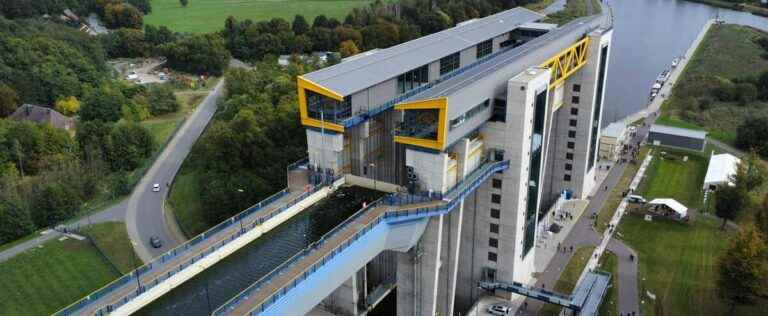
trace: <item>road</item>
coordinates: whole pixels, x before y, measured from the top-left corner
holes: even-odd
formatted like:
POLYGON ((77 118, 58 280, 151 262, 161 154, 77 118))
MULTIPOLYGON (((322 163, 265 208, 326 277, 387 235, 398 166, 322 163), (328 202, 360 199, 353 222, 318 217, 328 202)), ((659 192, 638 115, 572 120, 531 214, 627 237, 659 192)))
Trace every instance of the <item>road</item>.
POLYGON ((137 255, 145 262, 173 248, 185 240, 184 236, 169 228, 166 218, 164 204, 169 189, 166 184, 172 182, 175 176, 192 147, 203 132, 216 111, 218 102, 223 94, 224 79, 222 79, 202 102, 195 111, 185 122, 148 171, 135 188, 127 202, 126 217, 127 231, 134 244, 137 255), (158 236, 162 242, 162 248, 153 248, 149 243, 150 236, 158 236), (161 187, 161 192, 152 192, 153 183, 159 183, 161 187))

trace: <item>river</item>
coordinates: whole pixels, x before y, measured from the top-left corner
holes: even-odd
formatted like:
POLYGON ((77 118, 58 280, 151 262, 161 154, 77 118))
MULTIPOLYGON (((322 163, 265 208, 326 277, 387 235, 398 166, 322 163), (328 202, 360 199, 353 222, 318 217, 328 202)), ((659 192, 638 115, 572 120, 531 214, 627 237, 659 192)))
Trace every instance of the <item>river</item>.
POLYGON ((679 0, 608 0, 608 4, 612 7, 615 16, 613 42, 610 60, 605 104, 607 105, 603 115, 603 126, 647 107, 649 88, 660 72, 669 66, 673 58, 684 53, 691 44, 706 22, 718 16, 726 22, 751 26, 768 32, 768 19, 748 13, 718 8, 702 4, 679 0))

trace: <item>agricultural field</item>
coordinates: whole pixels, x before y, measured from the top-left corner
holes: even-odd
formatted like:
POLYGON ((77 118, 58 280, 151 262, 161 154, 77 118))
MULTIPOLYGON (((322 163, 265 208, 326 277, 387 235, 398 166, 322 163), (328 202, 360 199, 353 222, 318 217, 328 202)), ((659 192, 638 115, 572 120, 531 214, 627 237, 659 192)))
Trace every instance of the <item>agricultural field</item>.
POLYGON ((276 17, 280 17, 290 22, 296 14, 302 14, 311 23, 316 16, 322 14, 342 20, 352 8, 366 5, 372 1, 366 0, 190 0, 187 7, 182 7, 179 0, 152 0, 152 13, 145 17, 145 23, 158 26, 164 25, 177 32, 190 32, 197 33, 218 31, 224 27, 224 22, 227 17, 232 16, 239 20, 250 19, 255 21, 266 20, 276 17))

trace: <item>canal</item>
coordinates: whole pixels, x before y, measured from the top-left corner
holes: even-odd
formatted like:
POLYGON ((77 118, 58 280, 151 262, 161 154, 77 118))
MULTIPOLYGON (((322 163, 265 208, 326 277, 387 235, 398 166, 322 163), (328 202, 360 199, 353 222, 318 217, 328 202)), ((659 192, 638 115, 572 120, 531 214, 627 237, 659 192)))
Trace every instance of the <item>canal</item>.
POLYGON ((660 72, 669 67, 673 58, 684 53, 693 41, 707 21, 717 16, 729 23, 746 25, 768 31, 768 19, 748 13, 713 7, 707 5, 680 0, 606 0, 615 13, 613 43, 610 60, 605 104, 607 105, 603 115, 603 126, 643 109, 647 106, 650 87, 660 72))
POLYGON ((362 208, 363 202, 370 202, 383 195, 382 193, 357 187, 342 187, 332 195, 302 212, 289 221, 281 225, 170 292, 140 311, 138 315, 183 315, 188 316, 207 315, 250 285, 258 280, 311 243, 316 241, 327 232, 357 211, 362 208))

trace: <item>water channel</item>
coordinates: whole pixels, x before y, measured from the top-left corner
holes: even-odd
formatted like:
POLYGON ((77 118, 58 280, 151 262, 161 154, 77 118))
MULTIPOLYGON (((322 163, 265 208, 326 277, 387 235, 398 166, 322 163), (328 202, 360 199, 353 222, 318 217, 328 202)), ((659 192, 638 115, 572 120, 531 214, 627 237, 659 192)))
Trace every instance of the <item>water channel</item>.
POLYGON ((357 187, 343 187, 331 196, 318 203, 211 267, 162 297, 139 312, 140 315, 182 315, 186 316, 207 315, 244 289, 255 282, 311 243, 317 240, 327 232, 357 211, 362 208, 363 202, 371 202, 383 194, 378 192, 357 187))

